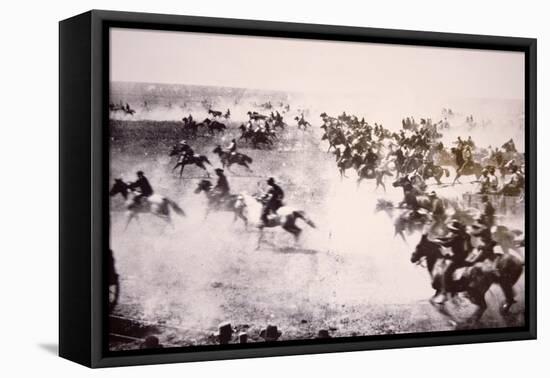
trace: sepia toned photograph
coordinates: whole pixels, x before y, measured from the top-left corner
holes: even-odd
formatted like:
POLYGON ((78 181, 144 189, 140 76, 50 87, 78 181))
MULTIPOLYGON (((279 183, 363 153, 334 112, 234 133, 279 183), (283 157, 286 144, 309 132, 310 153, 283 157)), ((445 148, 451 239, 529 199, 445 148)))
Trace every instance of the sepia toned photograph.
POLYGON ((343 339, 377 336, 525 327, 525 185, 526 177, 525 150, 525 52, 508 51, 150 30, 113 27, 109 29, 109 90, 108 111, 109 196, 108 321, 108 348, 111 352, 235 344, 275 345, 283 341, 343 339))

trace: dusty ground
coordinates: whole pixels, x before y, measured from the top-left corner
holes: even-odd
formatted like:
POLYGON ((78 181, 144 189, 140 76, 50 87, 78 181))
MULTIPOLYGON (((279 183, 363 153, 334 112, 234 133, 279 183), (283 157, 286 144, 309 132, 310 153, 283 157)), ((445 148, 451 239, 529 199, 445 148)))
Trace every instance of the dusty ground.
MULTIPOLYGON (((399 200, 402 192, 391 187, 391 180, 387 180, 388 192, 376 191, 372 182, 364 182, 358 190, 353 179, 340 180, 332 157, 320 143, 317 131, 299 132, 294 127, 282 134, 280 142, 271 150, 257 150, 241 147, 240 151, 253 157, 253 174, 235 166, 228 176, 233 193, 254 193, 265 186, 265 177, 274 176, 286 191, 286 204, 307 212, 319 227, 315 229, 299 224, 304 231, 301 241, 296 245, 289 234, 280 229, 270 229, 260 249, 256 249, 258 232, 253 225, 246 230, 241 222, 233 223, 230 213, 212 213, 204 220, 205 198, 192 192, 205 173, 194 167, 185 167, 183 181, 170 171, 174 163, 167 155, 170 146, 182 138, 178 122, 112 121, 111 178, 123 175, 126 180, 133 180, 137 169, 144 171, 157 192, 179 202, 188 217, 175 219, 174 229, 159 219, 145 214, 125 232, 121 198, 111 199, 112 217, 111 243, 121 281, 121 298, 115 314, 162 326, 154 332, 165 345, 192 345, 216 343, 212 335, 221 321, 228 321, 240 331, 246 331, 251 341, 263 341, 259 336, 260 329, 269 324, 277 325, 282 332, 281 340, 314 338, 320 329, 328 329, 332 337, 451 330, 450 323, 427 302, 432 293, 427 272, 408 261, 420 235, 411 235, 406 243, 393 236, 393 222, 385 213, 374 213, 377 198, 399 200)), ((523 324, 523 277, 516 287, 520 292, 520 300, 507 324, 498 314, 497 306, 501 299, 500 289, 493 287, 487 295, 490 306, 479 327, 495 327, 523 324)), ((202 137, 188 140, 198 153, 208 154, 215 168, 221 164, 211 151, 218 142, 227 145, 232 136, 237 135, 237 123, 232 122, 228 133, 215 137, 202 137)), ((440 195, 457 198, 464 192, 473 189, 471 184, 434 188, 440 195)), ((465 299, 450 307, 465 317, 474 310, 465 299)), ((110 346, 114 349, 134 348, 135 344, 121 344, 114 339, 110 346)), ((521 229, 520 218, 501 220, 521 229)), ((249 217, 259 218, 259 207, 251 206, 249 217)))

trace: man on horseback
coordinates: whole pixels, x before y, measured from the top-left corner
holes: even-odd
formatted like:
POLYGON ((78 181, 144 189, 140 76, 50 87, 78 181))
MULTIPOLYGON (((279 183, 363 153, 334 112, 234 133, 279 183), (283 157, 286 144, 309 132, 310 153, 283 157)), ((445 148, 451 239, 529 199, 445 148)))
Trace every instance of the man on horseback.
POLYGON ((180 150, 186 158, 193 157, 194 153, 194 151, 191 146, 188 145, 186 140, 183 140, 179 142, 179 144, 180 150))
POLYGON ((136 190, 140 193, 134 197, 133 205, 137 206, 142 204, 146 198, 150 197, 153 193, 153 189, 148 180, 144 175, 143 171, 137 171, 137 180, 134 182, 129 184, 129 189, 136 190))
POLYGON ((284 192, 280 186, 276 184, 274 178, 270 177, 267 181, 267 183, 270 187, 266 195, 266 200, 262 211, 261 220, 265 226, 268 222, 268 215, 273 212, 274 214, 283 205, 282 201, 284 198, 284 192))
POLYGON ((434 298, 434 302, 440 304, 444 302, 453 278, 453 273, 459 268, 466 264, 466 259, 471 251, 472 247, 470 235, 467 233, 465 225, 455 219, 447 228, 452 234, 448 237, 438 239, 439 244, 444 247, 450 248, 452 253, 450 256, 446 256, 450 261, 442 274, 440 292, 439 298, 434 298))

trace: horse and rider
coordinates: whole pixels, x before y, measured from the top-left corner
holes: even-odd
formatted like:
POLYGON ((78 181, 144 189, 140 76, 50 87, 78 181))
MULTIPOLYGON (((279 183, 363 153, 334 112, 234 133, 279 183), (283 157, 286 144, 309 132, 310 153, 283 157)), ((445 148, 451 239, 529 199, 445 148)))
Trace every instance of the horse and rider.
POLYGON ((177 203, 167 197, 155 194, 152 186, 142 170, 136 172, 137 178, 134 182, 126 183, 122 179, 118 178, 109 192, 110 197, 119 194, 128 201, 126 207, 128 211, 126 225, 127 228, 133 218, 137 218, 139 213, 150 213, 158 216, 162 218, 166 221, 171 224, 170 212, 172 211, 179 215, 184 216, 185 212, 181 209, 177 203))
POLYGON ((478 322, 487 308, 485 297, 486 293, 493 284, 499 285, 504 293, 505 302, 500 309, 502 315, 507 315, 511 307, 515 302, 514 286, 523 272, 523 261, 518 257, 509 253, 497 254, 494 250, 496 243, 489 227, 482 223, 480 219, 476 219, 475 223, 471 226, 472 230, 468 232, 464 224, 456 220, 451 223, 448 228, 452 234, 448 237, 432 240, 425 233, 422 237, 411 257, 411 263, 418 263, 424 261, 432 279, 432 286, 436 291, 430 302, 443 314, 451 319, 455 325, 459 322, 444 306, 450 295, 454 296, 459 293, 463 293, 477 308, 470 317, 468 321, 478 322), (472 238, 477 238, 478 245, 475 250, 472 245, 472 238), (455 272, 459 269, 463 269, 460 274, 455 277, 455 272), (445 247, 449 248, 450 253, 442 251, 445 247))
POLYGON ((285 194, 283 190, 275 181, 273 177, 271 177, 265 182, 268 184, 269 188, 266 194, 262 197, 262 201, 263 205, 261 217, 262 225, 265 226, 270 222, 268 218, 270 214, 276 214, 277 210, 283 206, 283 201, 285 194))
POLYGON ((205 164, 211 165, 210 161, 205 155, 195 154, 193 148, 188 144, 186 140, 181 140, 178 144, 173 147, 168 156, 177 156, 178 158, 176 165, 173 167, 172 171, 176 170, 179 167, 181 167, 180 172, 180 177, 182 177, 185 165, 193 164, 202 169, 209 175, 208 171, 205 164))
POLYGON ((133 182, 128 185, 129 188, 138 192, 138 194, 134 198, 132 206, 142 206, 146 202, 148 198, 154 194, 153 189, 149 181, 144 174, 141 170, 136 172, 137 180, 133 182))
POLYGON ((252 171, 249 165, 253 162, 252 158, 245 154, 237 151, 237 142, 235 138, 233 138, 230 143, 224 151, 221 145, 217 145, 213 152, 218 155, 222 164, 223 168, 227 167, 229 170, 232 164, 237 164, 245 167, 248 171, 252 171))

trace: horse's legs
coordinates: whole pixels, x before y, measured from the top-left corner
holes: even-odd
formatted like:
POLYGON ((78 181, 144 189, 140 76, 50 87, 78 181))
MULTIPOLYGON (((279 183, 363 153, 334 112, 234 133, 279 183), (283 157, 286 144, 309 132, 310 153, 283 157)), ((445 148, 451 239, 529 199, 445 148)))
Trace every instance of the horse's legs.
POLYGON ((460 174, 457 172, 455 177, 452 183, 452 185, 453 185, 458 182, 459 184, 460 182, 459 180, 460 174))
POLYGON ((260 226, 259 229, 260 231, 258 239, 258 243, 256 249, 257 250, 259 250, 261 245, 261 243, 263 240, 264 235, 263 226, 260 226))
POLYGON ((180 180, 182 177, 185 164, 181 164, 180 175, 179 173, 180 180))
POLYGON ((434 177, 438 185, 441 185, 442 184, 441 179, 442 175, 442 171, 439 175, 435 176, 434 177))
POLYGON ((299 237, 302 231, 301 229, 294 224, 293 223, 289 223, 284 225, 283 224, 282 228, 293 235, 294 237, 295 242, 296 244, 299 240, 299 237))
POLYGON ((445 303, 447 299, 445 296, 443 303, 437 303, 433 300, 441 293, 437 290, 436 292, 429 302, 438 312, 448 318, 449 322, 454 327, 458 326, 459 320, 447 310, 445 303))

